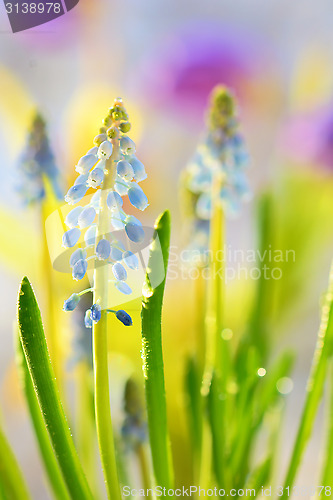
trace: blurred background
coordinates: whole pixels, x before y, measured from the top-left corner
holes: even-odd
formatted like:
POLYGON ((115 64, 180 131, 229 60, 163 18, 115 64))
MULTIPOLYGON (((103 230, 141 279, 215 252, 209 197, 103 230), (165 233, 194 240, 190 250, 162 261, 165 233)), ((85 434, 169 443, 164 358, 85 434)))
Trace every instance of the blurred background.
MULTIPOLYGON (((0 224, 1 232, 0 255, 0 397, 4 426, 28 480, 34 500, 48 499, 48 493, 41 477, 41 467, 14 366, 13 329, 16 311, 16 295, 22 275, 29 275, 46 315, 47 304, 43 302, 43 278, 40 220, 36 207, 25 206, 16 186, 20 173, 18 166, 36 108, 44 116, 56 164, 61 172, 63 192, 72 184, 76 160, 90 148, 101 122, 116 96, 122 96, 129 112, 139 157, 146 167, 148 178, 142 185, 151 203, 141 220, 149 226, 163 209, 170 208, 172 216, 172 243, 175 257, 187 243, 178 193, 180 173, 191 157, 205 126, 204 115, 209 93, 216 84, 224 83, 233 89, 239 101, 242 126, 251 158, 250 180, 253 196, 237 218, 228 221, 228 244, 234 249, 256 248, 256 204, 262 193, 273 192, 275 218, 271 233, 278 234, 283 248, 295 250, 296 260, 283 267, 283 277, 277 286, 270 336, 274 351, 290 345, 298 356, 292 379, 294 390, 288 395, 278 472, 281 479, 288 461, 301 409, 319 322, 320 297, 326 286, 333 246, 333 35, 331 23, 333 8, 331 0, 304 1, 291 3, 284 0, 195 1, 82 0, 70 13, 39 28, 16 34, 11 34, 4 7, 0 4, 0 224)), ((164 315, 164 341, 169 415, 178 484, 190 483, 190 474, 186 464, 187 432, 182 401, 182 359, 193 350, 193 283, 179 272, 179 264, 175 263, 167 285, 164 315)), ((62 304, 73 288, 72 278, 52 270, 65 362, 63 368, 69 391, 75 376, 76 345, 73 341, 75 325, 61 310, 62 304)), ((112 351, 121 354, 120 369, 140 372, 140 351, 139 300, 130 304, 135 326, 125 333, 115 324, 111 342, 112 351)), ((228 325, 240 336, 245 327, 255 284, 248 280, 233 280, 228 287, 228 325)), ((321 411, 298 481, 300 485, 316 485, 322 445, 323 415, 321 411)), ((113 371, 113 386, 120 374, 113 371)), ((75 414, 75 402, 69 412, 75 414)))

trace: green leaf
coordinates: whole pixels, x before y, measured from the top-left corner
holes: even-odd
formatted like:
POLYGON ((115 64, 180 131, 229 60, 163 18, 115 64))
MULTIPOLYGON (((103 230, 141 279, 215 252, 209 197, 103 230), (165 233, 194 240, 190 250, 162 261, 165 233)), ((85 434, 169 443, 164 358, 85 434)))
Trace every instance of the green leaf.
POLYGON ((14 454, 8 441, 3 431, 0 426, 0 498, 27 500, 31 499, 26 486, 25 481, 14 454))
POLYGON ((193 452, 199 457, 202 441, 202 429, 203 407, 203 403, 200 391, 201 387, 201 378, 198 364, 194 358, 190 357, 187 361, 187 364, 185 376, 185 389, 187 396, 187 401, 190 433, 193 452))
POLYGON ((145 390, 151 451, 156 484, 169 488, 173 486, 173 475, 171 461, 171 454, 167 423, 167 412, 165 390, 161 324, 163 299, 169 253, 170 235, 170 213, 166 210, 157 220, 155 224, 155 231, 151 247, 143 293, 141 318, 142 322, 142 349, 143 369, 145 381, 145 390))
POLYGON ((35 433, 45 468, 47 474, 55 497, 60 500, 69 500, 70 497, 56 458, 54 454, 50 438, 46 429, 41 411, 39 405, 23 351, 19 336, 17 334, 16 351, 16 358, 22 385, 35 433))
POLYGON ((60 399, 56 382, 47 347, 39 308, 29 280, 25 277, 22 281, 18 297, 18 319, 20 338, 38 402, 43 416, 44 422, 50 437, 55 455, 57 459, 69 492, 72 499, 84 500, 93 498, 81 467, 60 399))
MULTIPOLYGON (((285 486, 291 488, 295 480, 298 469, 307 444, 312 432, 319 405, 322 398, 324 386, 326 378, 328 361, 332 355, 333 339, 333 266, 332 264, 330 275, 329 289, 322 310, 322 315, 317 344, 313 359, 312 369, 307 387, 307 393, 297 435, 285 480, 285 486)), ((287 498, 287 492, 285 488, 285 492, 281 499, 287 498)))

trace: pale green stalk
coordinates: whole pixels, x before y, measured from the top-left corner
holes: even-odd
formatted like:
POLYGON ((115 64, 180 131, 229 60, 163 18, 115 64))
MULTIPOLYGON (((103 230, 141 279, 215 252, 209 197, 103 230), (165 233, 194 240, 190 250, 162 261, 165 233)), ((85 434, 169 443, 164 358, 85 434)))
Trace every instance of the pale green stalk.
POLYGON ((99 489, 99 481, 97 477, 96 458, 97 446, 96 438, 94 408, 93 381, 92 367, 89 360, 84 359, 79 362, 77 369, 77 390, 78 398, 77 402, 76 431, 78 453, 92 489, 96 493, 99 489))
POLYGON ((146 490, 152 487, 150 470, 146 447, 144 444, 140 443, 137 447, 136 449, 136 453, 138 460, 140 468, 141 475, 143 488, 146 490))
MULTIPOLYGON (((111 416, 109 384, 108 361, 108 335, 107 331, 108 281, 108 265, 95 259, 94 284, 94 304, 99 304, 101 307, 101 318, 98 322, 93 324, 93 348, 94 372, 95 413, 97 432, 100 454, 106 488, 109 500, 121 500, 121 497, 116 460, 114 440, 111 416)), ((106 201, 108 190, 113 188, 116 175, 116 162, 119 157, 119 150, 118 139, 112 141, 113 145, 113 152, 110 158, 106 162, 106 171, 101 191, 100 210, 98 219, 96 243, 110 232, 110 216, 106 201)))
MULTIPOLYGON (((221 204, 217 201, 217 197, 222 185, 223 179, 222 174, 216 173, 212 186, 213 213, 211 219, 209 257, 210 257, 210 278, 207 293, 207 311, 205 327, 206 338, 205 361, 201 392, 204 400, 209 396, 214 370, 217 383, 221 392, 225 393, 225 374, 221 370, 222 359, 223 355, 221 338, 221 334, 223 326, 223 314, 225 289, 224 280, 224 261, 219 256, 224 245, 225 218, 221 204)), ((203 419, 202 445, 200 461, 200 474, 199 472, 200 485, 204 488, 208 488, 210 484, 211 468, 210 464, 212 453, 213 442, 210 433, 207 420, 203 419)), ((215 451, 218 455, 218 462, 223 463, 224 451, 220 444, 215 447, 215 451)), ((220 423, 222 434, 224 429, 224 418, 220 423)), ((208 403, 204 401, 205 408, 208 403)))

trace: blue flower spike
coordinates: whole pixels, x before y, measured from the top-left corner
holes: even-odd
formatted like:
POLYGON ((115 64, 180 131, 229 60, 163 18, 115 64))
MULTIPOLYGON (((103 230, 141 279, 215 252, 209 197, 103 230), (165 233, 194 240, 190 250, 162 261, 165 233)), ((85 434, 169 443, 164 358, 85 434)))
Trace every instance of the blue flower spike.
MULTIPOLYGON (((79 160, 75 168, 79 175, 65 197, 65 201, 70 205, 74 205, 81 201, 80 205, 72 209, 66 217, 65 222, 68 229, 63 236, 63 247, 72 249, 79 241, 82 232, 85 248, 74 248, 69 262, 72 269, 73 280, 82 280, 86 277, 89 261, 96 270, 102 260, 104 266, 111 266, 115 289, 125 295, 129 295, 133 292, 126 282, 129 273, 139 269, 139 262, 134 250, 130 252, 123 243, 109 234, 114 230, 122 231, 124 239, 131 242, 131 247, 141 243, 145 236, 142 224, 136 217, 125 212, 123 199, 126 195, 134 209, 142 211, 148 207, 148 200, 139 183, 146 179, 147 175, 144 166, 136 156, 136 145, 128 135, 131 128, 128 116, 121 99, 116 99, 93 142, 93 146, 79 160), (84 204, 83 199, 88 201, 84 204)), ((90 289, 94 294, 94 304, 85 314, 84 321, 86 328, 91 328, 100 320, 102 312, 101 304, 104 308, 104 297, 98 297, 93 283, 90 289)), ((73 310, 81 294, 85 291, 75 294, 65 301, 64 307, 66 311, 73 310)), ((132 325, 132 319, 124 310, 115 312, 117 319, 127 326, 132 325)))
POLYGON ((239 130, 238 112, 235 99, 231 92, 224 86, 217 86, 212 92, 210 105, 208 111, 207 129, 192 158, 185 170, 182 179, 183 198, 190 201, 189 223, 192 225, 190 249, 203 253, 207 250, 209 242, 210 222, 212 216, 213 208, 218 205, 222 207, 226 215, 236 215, 242 203, 250 199, 250 190, 246 175, 249 159, 244 139, 239 130), (213 186, 219 186, 214 191, 213 186))
POLYGON ((43 202, 46 195, 46 191, 45 180, 50 185, 57 199, 61 199, 64 195, 61 185, 59 171, 55 162, 55 158, 48 139, 45 121, 40 114, 36 113, 32 121, 27 139, 27 143, 20 157, 18 164, 18 171, 16 188, 25 205, 31 205, 43 202))

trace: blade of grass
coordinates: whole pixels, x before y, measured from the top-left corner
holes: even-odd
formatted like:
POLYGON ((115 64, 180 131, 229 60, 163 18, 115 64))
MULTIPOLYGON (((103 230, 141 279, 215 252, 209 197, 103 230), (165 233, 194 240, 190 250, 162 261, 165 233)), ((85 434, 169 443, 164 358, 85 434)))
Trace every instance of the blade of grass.
POLYGON ((317 412, 322 396, 327 370, 327 362, 332 353, 333 349, 333 263, 330 274, 329 288, 322 311, 322 315, 316 349, 314 355, 311 373, 308 381, 306 398, 297 435, 285 480, 284 494, 280 498, 284 499, 288 497, 288 491, 286 487, 292 487, 303 455, 307 444, 310 437, 317 412))
POLYGON ((147 407, 148 423, 150 442, 155 479, 157 484, 167 488, 171 487, 173 483, 173 476, 171 454, 167 422, 167 412, 165 391, 161 324, 163 299, 168 261, 170 238, 170 213, 166 211, 156 220, 154 237, 150 249, 150 253, 143 291, 142 310, 141 314, 142 324, 142 348, 143 370, 145 381, 145 391, 147 407), (157 287, 152 286, 161 270, 161 261, 162 257, 164 276, 157 287))
POLYGON ((328 400, 327 423, 327 437, 325 440, 326 446, 324 462, 320 484, 323 485, 329 485, 333 486, 333 360, 330 358, 328 371, 329 377, 328 376, 329 389, 328 400))
POLYGON ((31 499, 26 486, 25 481, 13 451, 0 425, 0 481, 2 488, 0 488, 0 496, 3 490, 4 498, 12 499, 29 500, 31 499))
POLYGON ((16 338, 16 358, 22 385, 35 433, 46 472, 55 497, 60 500, 69 500, 70 497, 57 461, 53 451, 49 436, 44 424, 43 419, 35 392, 22 347, 19 336, 17 331, 16 338))
POLYGON ((39 308, 29 280, 25 277, 22 281, 18 297, 18 319, 20 338, 23 349, 38 401, 51 442, 71 498, 84 500, 93 498, 80 464, 59 396, 59 393, 49 355, 44 332, 39 308))

